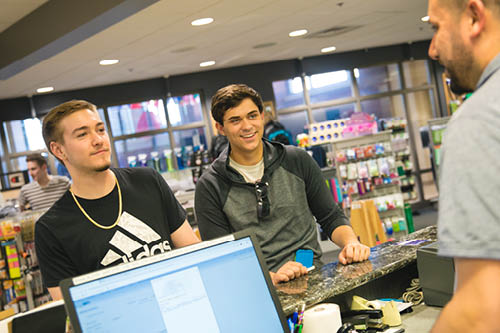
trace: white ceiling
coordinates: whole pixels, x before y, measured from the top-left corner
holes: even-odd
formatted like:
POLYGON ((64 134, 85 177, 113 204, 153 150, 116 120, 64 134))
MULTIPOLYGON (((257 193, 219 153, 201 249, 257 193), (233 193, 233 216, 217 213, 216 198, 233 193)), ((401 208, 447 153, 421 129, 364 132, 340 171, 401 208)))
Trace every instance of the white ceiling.
MULTIPOLYGON (((43 60, 5 80, 0 80, 0 99, 34 95, 39 87, 54 86, 55 92, 109 84, 257 63, 319 55, 321 48, 334 45, 339 52, 431 39, 432 35, 430 28, 419 19, 426 14, 428 0, 244 0, 161 0, 115 24, 48 58, 43 60), (309 36, 327 29, 345 26, 360 27, 336 36, 317 38, 309 36), (216 20, 210 25, 195 27, 190 25, 191 20, 204 17, 212 17, 216 20), (290 30, 309 29, 309 35, 293 38, 287 37, 290 30), (111 66, 99 66, 99 59, 120 59, 119 64, 111 66), (214 59, 217 65, 200 69, 199 63, 214 59), (253 46, 275 42, 273 46, 258 49, 253 46)), ((0 0, 0 33, 23 17, 48 1, 42 0, 0 0)))

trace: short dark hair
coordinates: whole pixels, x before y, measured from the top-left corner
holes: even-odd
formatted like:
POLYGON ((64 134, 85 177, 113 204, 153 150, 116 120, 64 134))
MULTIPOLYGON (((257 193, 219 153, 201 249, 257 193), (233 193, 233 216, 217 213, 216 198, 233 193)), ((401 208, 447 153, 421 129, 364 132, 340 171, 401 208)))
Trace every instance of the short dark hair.
POLYGON ((48 150, 52 153, 50 147, 50 143, 54 141, 57 142, 63 142, 63 130, 59 127, 59 123, 66 117, 78 111, 87 109, 97 113, 97 109, 95 105, 89 102, 82 100, 71 100, 55 107, 44 117, 42 125, 42 132, 44 140, 48 150))
POLYGON ((40 168, 41 167, 44 165, 47 165, 47 162, 45 158, 39 153, 35 153, 26 156, 26 162, 36 162, 40 168))
POLYGON ((237 106, 246 98, 250 98, 258 108, 261 114, 263 110, 263 102, 259 93, 250 87, 244 84, 232 84, 219 89, 212 98, 211 103, 211 112, 212 116, 218 123, 222 125, 224 115, 227 110, 237 106))

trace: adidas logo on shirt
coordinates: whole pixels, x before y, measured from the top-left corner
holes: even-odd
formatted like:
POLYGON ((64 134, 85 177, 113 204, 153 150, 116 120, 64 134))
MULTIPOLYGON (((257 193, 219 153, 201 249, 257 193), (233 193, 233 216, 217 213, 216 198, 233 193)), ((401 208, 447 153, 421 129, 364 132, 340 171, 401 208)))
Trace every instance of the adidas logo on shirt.
POLYGON ((114 263, 119 260, 123 262, 128 262, 172 250, 168 240, 153 244, 161 239, 160 235, 153 230, 153 229, 137 218, 127 212, 123 212, 117 227, 118 229, 113 236, 109 243, 122 253, 118 253, 111 249, 109 250, 101 261, 101 265, 106 266, 114 263), (121 231, 119 230, 122 229, 133 235, 144 242, 139 242, 131 238, 121 231), (144 249, 134 256, 133 253, 142 248, 144 249))

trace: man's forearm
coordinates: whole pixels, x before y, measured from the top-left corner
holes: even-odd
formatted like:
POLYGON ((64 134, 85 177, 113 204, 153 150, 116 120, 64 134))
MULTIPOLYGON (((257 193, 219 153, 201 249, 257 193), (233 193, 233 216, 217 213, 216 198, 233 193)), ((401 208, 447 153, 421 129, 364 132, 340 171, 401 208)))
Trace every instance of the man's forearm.
POLYGON ((432 329, 431 333, 482 332, 494 332, 492 324, 491 318, 485 318, 480 312, 480 307, 474 306, 474 302, 471 302, 471 299, 462 300, 463 296, 459 293, 457 293, 450 302, 446 305, 432 329))
POLYGON ((354 232, 351 226, 346 225, 342 225, 334 229, 334 230, 331 235, 331 240, 337 245, 342 248, 347 244, 350 243, 355 242, 359 242, 357 237, 354 232))
POLYGON ((432 330, 433 333, 461 332, 498 332, 499 330, 494 320, 500 316, 500 286, 497 281, 500 274, 500 263, 498 260, 482 259, 475 259, 455 258, 456 282, 457 288, 451 301, 446 305, 432 330))

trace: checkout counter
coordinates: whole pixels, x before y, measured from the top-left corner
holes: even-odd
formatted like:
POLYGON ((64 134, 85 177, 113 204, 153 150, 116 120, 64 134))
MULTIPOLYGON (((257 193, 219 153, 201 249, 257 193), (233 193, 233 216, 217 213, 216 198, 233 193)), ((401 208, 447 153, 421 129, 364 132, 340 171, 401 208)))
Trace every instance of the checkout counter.
MULTIPOLYGON (((285 315, 289 316, 305 303, 306 309, 320 303, 337 303, 342 311, 349 310, 354 294, 370 300, 381 298, 400 298, 409 286, 412 279, 418 277, 417 262, 417 249, 433 243, 437 240, 437 229, 434 225, 413 233, 399 241, 386 243, 373 247, 369 260, 345 266, 336 262, 329 263, 315 269, 307 275, 286 283, 277 286, 278 295, 285 315)), ((417 332, 427 332, 430 328, 442 309, 425 305, 414 306, 414 313, 402 315, 403 327, 406 333, 417 332)))
MULTIPOLYGON (((369 260, 344 266, 335 262, 329 263, 315 269, 305 276, 277 286, 277 292, 285 315, 289 316, 305 302, 306 309, 320 303, 337 303, 342 311, 350 308, 353 294, 367 299, 388 298, 399 298, 410 284, 411 279, 418 277, 417 264, 417 250, 436 241, 437 235, 436 227, 432 226, 411 234, 399 241, 384 243, 373 248, 369 260)), ((442 309, 425 305, 414 306, 414 312, 402 316, 403 326, 406 333, 430 331, 429 330, 442 309)), ((29 316, 21 316, 19 325, 26 323, 25 319, 32 324, 37 321, 29 316)), ((52 316, 61 316, 56 310, 52 316)), ((36 315, 41 315, 48 312, 44 311, 36 315)), ((62 323, 62 319, 56 321, 62 323)))

